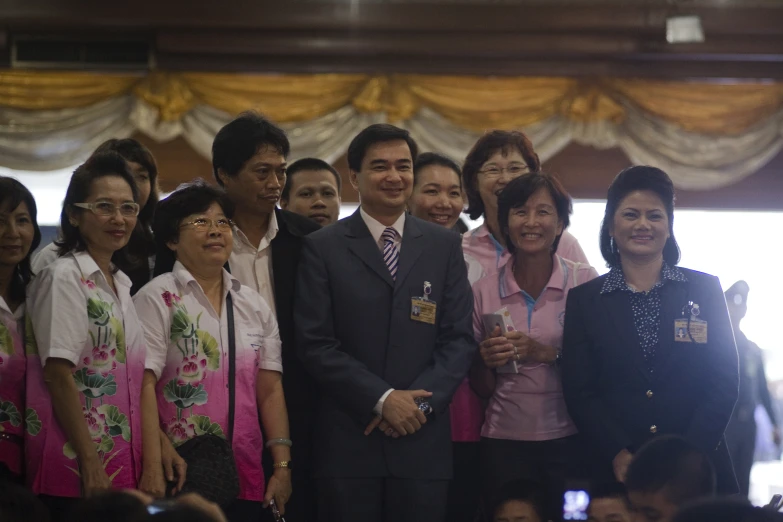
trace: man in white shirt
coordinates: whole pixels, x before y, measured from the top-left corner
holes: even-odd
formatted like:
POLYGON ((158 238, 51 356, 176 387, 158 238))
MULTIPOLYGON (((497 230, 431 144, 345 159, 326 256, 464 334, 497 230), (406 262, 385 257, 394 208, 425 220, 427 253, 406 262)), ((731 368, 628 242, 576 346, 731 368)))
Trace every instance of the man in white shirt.
POLYGON ((229 261, 230 272, 243 284, 259 292, 277 318, 282 346, 283 382, 292 442, 292 458, 297 470, 292 475, 293 494, 285 514, 293 520, 314 520, 315 494, 310 479, 313 406, 313 383, 295 354, 293 312, 294 287, 303 237, 320 227, 308 219, 276 207, 286 182, 286 160, 290 150, 290 144, 283 130, 257 113, 249 112, 240 115, 218 132, 213 143, 213 169, 215 177, 235 206, 234 246, 229 261))
POLYGON ((448 482, 452 475, 452 461, 449 404, 456 389, 466 375, 476 351, 472 328, 473 300, 458 234, 404 213, 413 187, 413 165, 418 149, 407 131, 384 124, 370 126, 355 138, 347 150, 351 182, 360 194, 361 208, 351 216, 305 237, 297 284, 295 311, 298 354, 318 384, 319 398, 315 434, 314 475, 318 481, 318 521, 323 522, 443 522, 445 515, 448 482))

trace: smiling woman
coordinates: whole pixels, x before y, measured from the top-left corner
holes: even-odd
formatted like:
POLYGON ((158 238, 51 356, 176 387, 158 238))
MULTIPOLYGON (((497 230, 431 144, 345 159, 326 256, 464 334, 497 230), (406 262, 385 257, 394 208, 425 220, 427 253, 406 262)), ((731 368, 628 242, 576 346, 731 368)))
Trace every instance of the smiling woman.
POLYGON ((569 412, 597 459, 592 468, 595 480, 602 481, 613 477, 622 482, 633 455, 647 440, 661 434, 679 434, 708 455, 717 472, 719 493, 736 493, 737 484, 723 435, 738 396, 738 364, 736 347, 720 282, 714 276, 676 266, 681 258, 673 230, 675 193, 668 174, 654 167, 637 166, 621 171, 609 187, 601 233, 601 251, 611 272, 574 290, 568 297, 563 345, 563 384, 569 412))
POLYGON ((412 196, 408 202, 408 207, 412 215, 448 228, 453 228, 459 218, 464 206, 461 173, 459 166, 452 160, 442 155, 429 152, 420 155, 416 160, 414 166, 414 184, 412 196))
POLYGON ((562 343, 565 300, 573 288, 597 277, 596 271, 588 265, 567 260, 556 254, 559 241, 570 220, 571 198, 556 178, 544 173, 538 172, 513 178, 498 196, 498 227, 511 256, 510 260, 495 273, 486 276, 474 284, 474 334, 480 348, 481 362, 474 365, 470 375, 473 389, 488 400, 485 421, 481 430, 482 480, 487 494, 508 481, 544 476, 551 483, 563 486, 566 481, 582 478, 581 440, 566 407, 558 368, 562 343), (503 329, 493 323, 497 315, 502 316, 503 329))
POLYGON ((157 433, 154 424, 142 415, 142 402, 155 411, 154 396, 144 393, 145 371, 145 342, 130 298, 131 280, 111 262, 124 252, 139 211, 137 189, 124 159, 113 151, 94 155, 74 172, 67 191, 61 217, 62 239, 59 243, 60 257, 41 271, 31 285, 28 300, 30 324, 27 352, 27 417, 36 420, 26 432, 27 471, 34 491, 50 500, 57 512, 66 512, 65 505, 81 495, 89 496, 108 488, 137 488, 158 495, 164 486, 157 433))
MULTIPOLYGON (((157 249, 156 277, 135 296, 134 303, 146 335, 148 350, 147 366, 153 371, 160 425, 163 429, 161 440, 163 457, 180 463, 178 488, 199 493, 217 501, 212 495, 217 488, 197 478, 204 476, 196 470, 194 478, 185 483, 185 469, 174 448, 198 437, 230 438, 236 469, 222 468, 221 473, 233 475, 240 488, 225 499, 229 519, 258 519, 261 514, 261 502, 274 499, 283 512, 291 493, 290 472, 287 467, 278 468, 265 486, 260 447, 264 447, 261 427, 275 446, 271 450, 276 463, 291 461, 288 421, 282 386, 281 344, 276 320, 270 308, 257 292, 243 285, 223 268, 232 252, 232 204, 223 191, 198 180, 176 190, 157 205, 153 228, 157 249)), ((183 454, 191 456, 191 465, 200 461, 183 447, 183 454)))

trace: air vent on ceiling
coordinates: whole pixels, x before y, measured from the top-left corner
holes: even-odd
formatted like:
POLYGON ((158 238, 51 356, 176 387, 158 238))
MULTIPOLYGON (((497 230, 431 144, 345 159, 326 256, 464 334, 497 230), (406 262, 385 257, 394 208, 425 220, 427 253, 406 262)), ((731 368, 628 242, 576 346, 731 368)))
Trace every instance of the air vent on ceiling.
POLYGON ((11 62, 12 67, 25 68, 111 69, 139 70, 147 69, 152 66, 153 55, 150 42, 138 40, 127 41, 119 40, 93 40, 85 41, 72 39, 18 36, 13 39, 11 62))

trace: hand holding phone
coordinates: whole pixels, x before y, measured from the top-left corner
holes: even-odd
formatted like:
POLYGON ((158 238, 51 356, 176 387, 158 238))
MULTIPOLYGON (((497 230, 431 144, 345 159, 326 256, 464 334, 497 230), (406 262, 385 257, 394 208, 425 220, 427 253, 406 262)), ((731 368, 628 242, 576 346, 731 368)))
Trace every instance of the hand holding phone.
MULTIPOLYGON (((507 308, 504 307, 494 313, 482 315, 482 320, 487 337, 497 328, 499 328, 502 336, 507 332, 516 331, 507 308)), ((497 373, 519 373, 518 369, 517 362, 512 358, 502 366, 496 368, 497 373)))
POLYGON ((282 515, 281 515, 279 510, 274 499, 272 499, 269 506, 272 512, 275 522, 285 522, 285 520, 282 515))

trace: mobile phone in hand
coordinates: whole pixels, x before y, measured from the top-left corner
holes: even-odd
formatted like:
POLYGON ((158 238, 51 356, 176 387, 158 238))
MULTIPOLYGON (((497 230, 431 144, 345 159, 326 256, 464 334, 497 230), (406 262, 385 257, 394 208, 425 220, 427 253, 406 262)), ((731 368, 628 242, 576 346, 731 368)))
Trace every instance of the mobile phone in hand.
POLYGON ((269 506, 272 512, 275 522, 285 522, 285 520, 282 515, 281 515, 279 510, 274 499, 273 498, 270 502, 270 506, 269 506))

